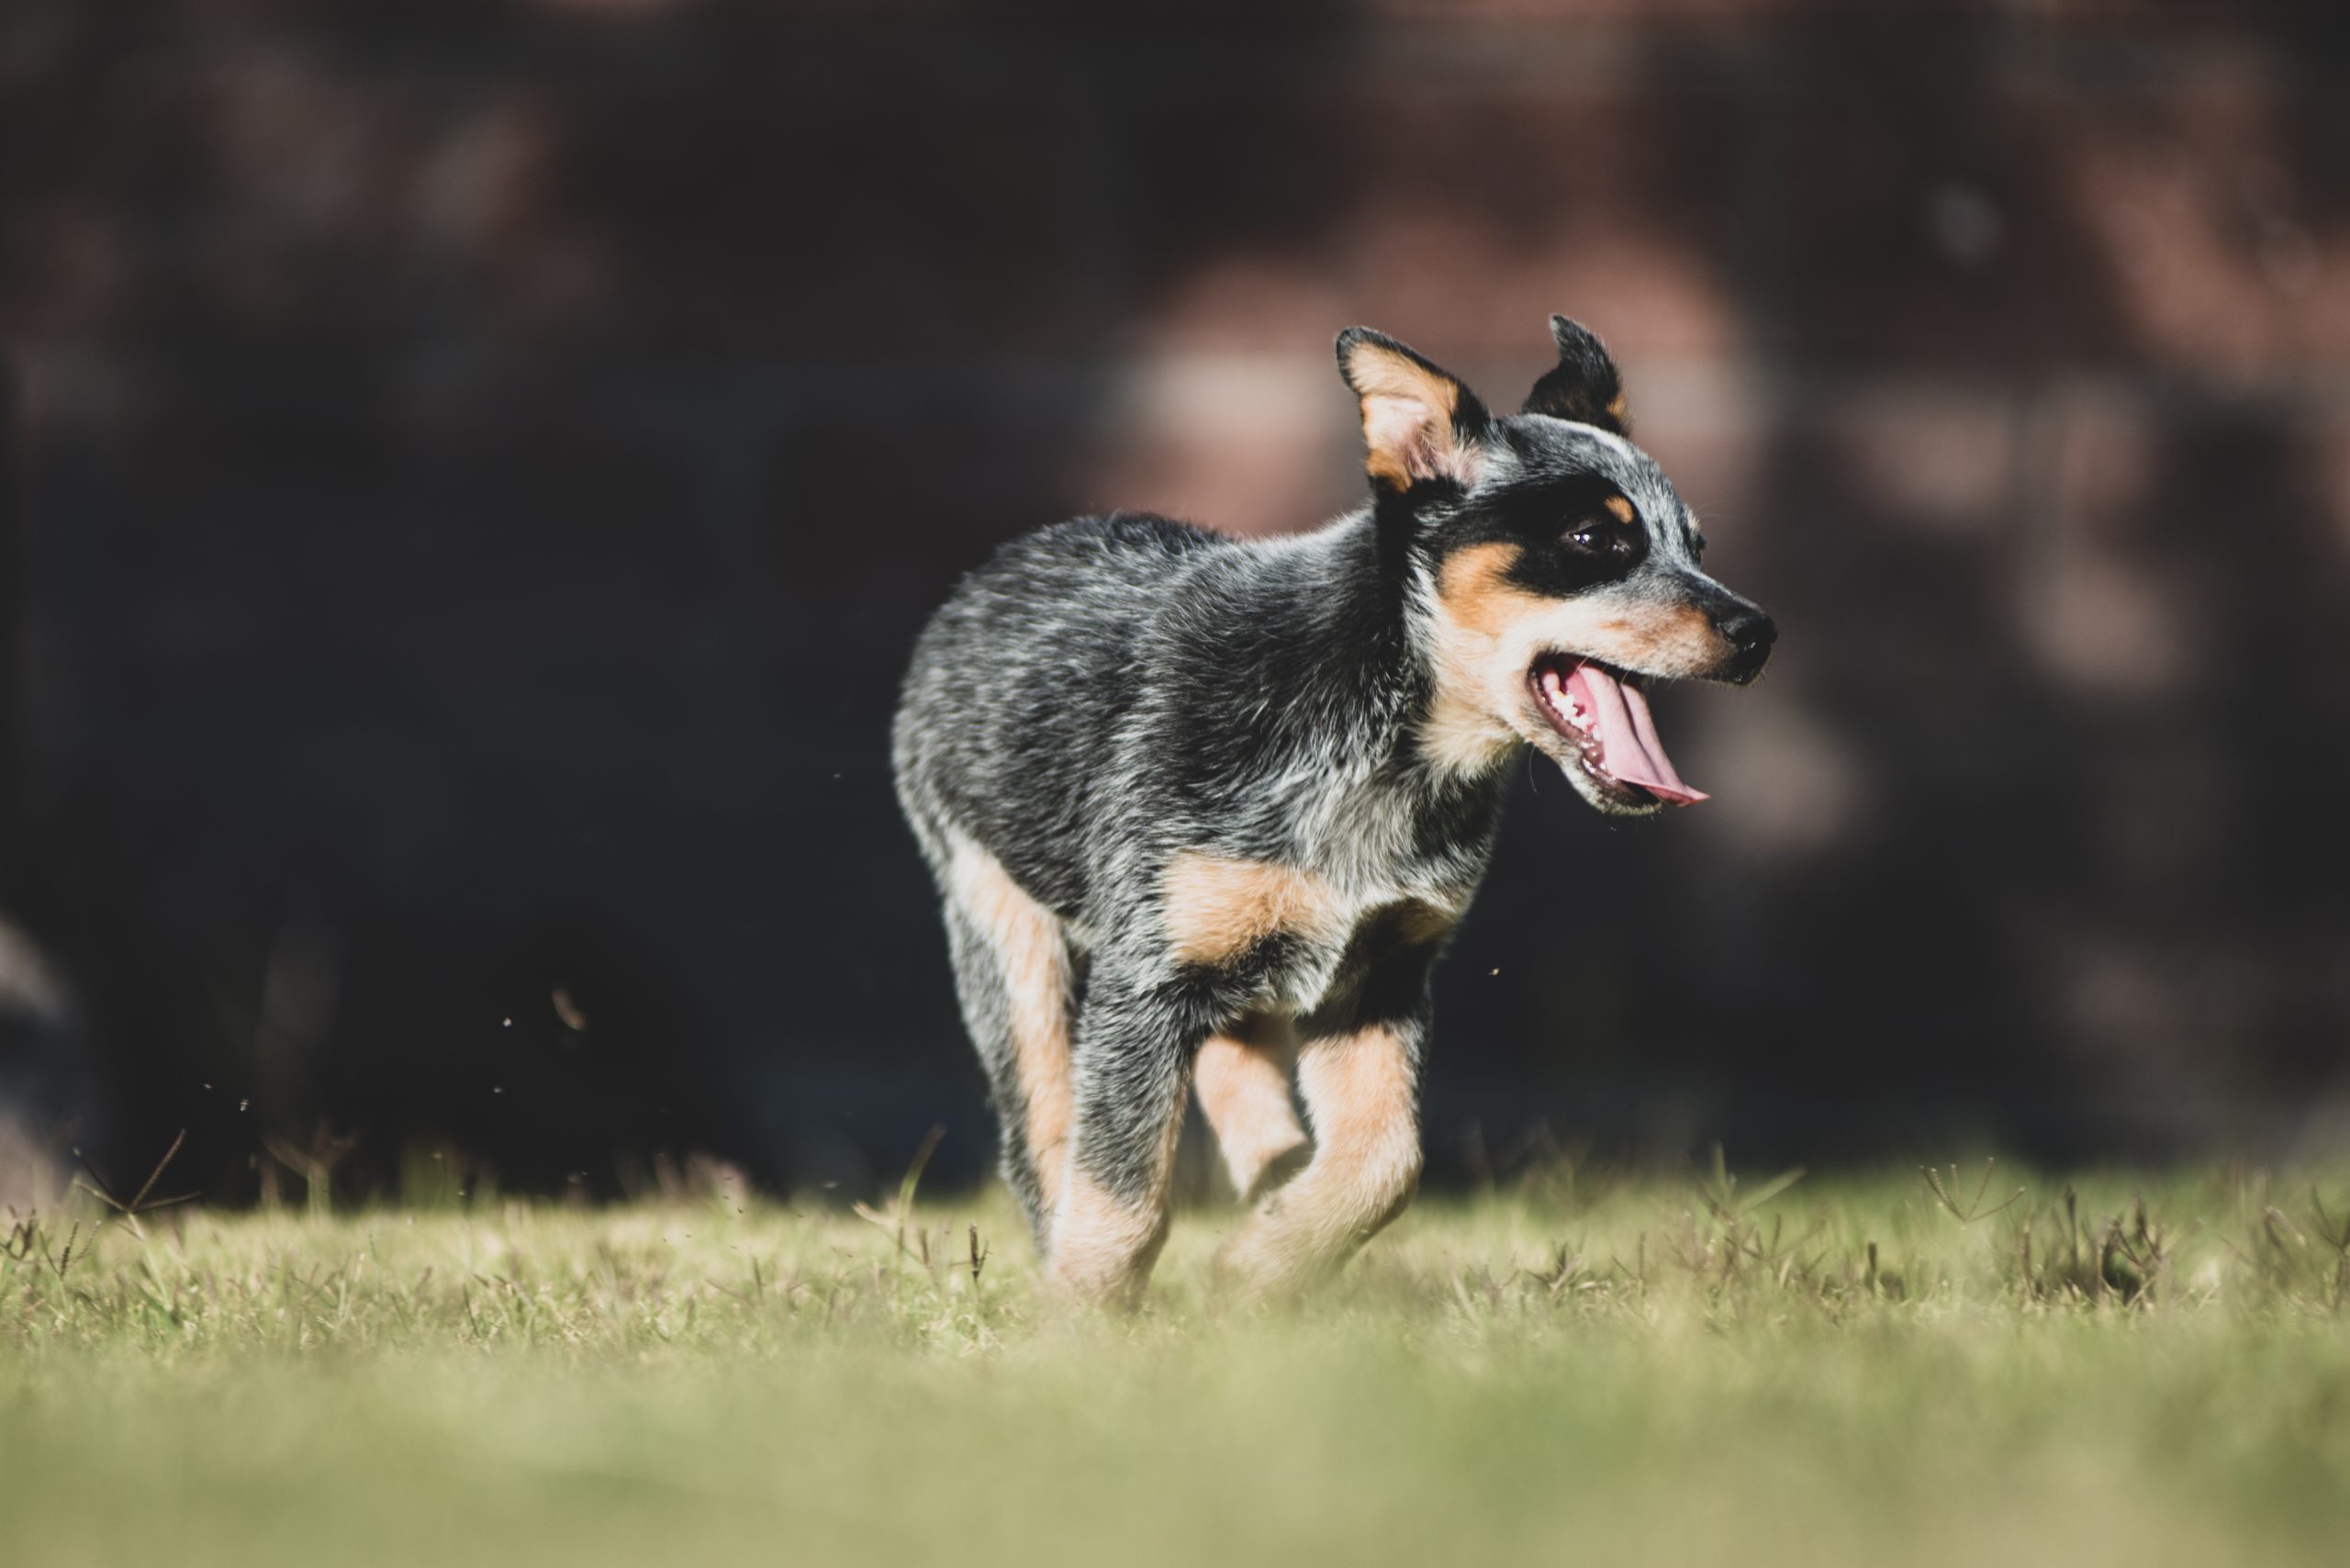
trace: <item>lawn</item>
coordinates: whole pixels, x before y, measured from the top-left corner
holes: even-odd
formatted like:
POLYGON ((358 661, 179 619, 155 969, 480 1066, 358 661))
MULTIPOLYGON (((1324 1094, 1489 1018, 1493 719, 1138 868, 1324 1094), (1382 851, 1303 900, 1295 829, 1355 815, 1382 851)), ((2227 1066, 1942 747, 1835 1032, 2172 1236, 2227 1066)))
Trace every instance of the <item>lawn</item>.
POLYGON ((0 1563, 855 1562, 1184 1564, 1538 1561, 1667 1563, 2341 1563, 2350 1543, 2350 1332, 2343 1227, 2350 1171, 2043 1175, 1975 1168, 1930 1185, 1916 1170, 1793 1182, 1557 1173, 1516 1191, 1421 1203, 1326 1294, 1288 1310, 1223 1312, 1208 1294, 1208 1258, 1229 1209, 1183 1215, 1147 1310, 1131 1318, 1066 1317, 1039 1301, 1034 1263, 1001 1196, 920 1203, 869 1216, 751 1199, 717 1185, 696 1197, 609 1210, 487 1202, 470 1209, 230 1215, 183 1209, 101 1225, 96 1208, 18 1225, 0 1262, 0 1563))

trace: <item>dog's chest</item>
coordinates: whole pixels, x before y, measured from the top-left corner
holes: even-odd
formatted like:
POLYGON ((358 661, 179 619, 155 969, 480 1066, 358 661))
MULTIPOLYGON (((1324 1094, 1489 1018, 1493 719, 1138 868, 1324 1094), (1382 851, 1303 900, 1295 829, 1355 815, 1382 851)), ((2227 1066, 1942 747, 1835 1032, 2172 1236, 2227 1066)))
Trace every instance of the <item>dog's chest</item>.
POLYGON ((1255 1004, 1304 1014, 1341 1001, 1382 966, 1417 953, 1423 964, 1465 912, 1489 857, 1497 801, 1475 794, 1454 801, 1435 800, 1389 769, 1373 767, 1349 778, 1346 769, 1302 769, 1292 787, 1265 791, 1281 803, 1255 821, 1244 839, 1281 846, 1272 856, 1202 848, 1175 854, 1163 872, 1161 907, 1169 949, 1180 966, 1211 968, 1248 992, 1255 1004))
POLYGON ((1476 879, 1451 867, 1417 876, 1371 879, 1282 862, 1190 852, 1175 857, 1164 877, 1162 908, 1168 947, 1178 964, 1212 969, 1245 986, 1256 1004, 1300 1014, 1316 1011, 1350 993, 1381 967, 1438 946, 1467 907, 1476 879))
POLYGON ((1344 1007, 1382 972, 1406 964, 1424 967, 1445 940, 1468 904, 1468 890, 1420 887, 1385 889, 1353 902, 1326 930, 1304 932, 1293 945, 1277 950, 1264 975, 1266 1002, 1279 1010, 1301 1015, 1344 1007))

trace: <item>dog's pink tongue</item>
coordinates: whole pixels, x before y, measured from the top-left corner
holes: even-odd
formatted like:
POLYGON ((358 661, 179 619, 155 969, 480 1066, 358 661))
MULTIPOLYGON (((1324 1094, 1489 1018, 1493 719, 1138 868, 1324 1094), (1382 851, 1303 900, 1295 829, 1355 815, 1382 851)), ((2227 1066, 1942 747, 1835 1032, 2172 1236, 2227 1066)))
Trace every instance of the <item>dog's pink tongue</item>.
POLYGON ((1602 750, 1601 766, 1615 779, 1642 788, 1670 804, 1687 805, 1710 798, 1683 783, 1661 744, 1645 695, 1636 688, 1627 687, 1605 671, 1589 665, 1578 665, 1568 677, 1571 691, 1595 718, 1602 750))

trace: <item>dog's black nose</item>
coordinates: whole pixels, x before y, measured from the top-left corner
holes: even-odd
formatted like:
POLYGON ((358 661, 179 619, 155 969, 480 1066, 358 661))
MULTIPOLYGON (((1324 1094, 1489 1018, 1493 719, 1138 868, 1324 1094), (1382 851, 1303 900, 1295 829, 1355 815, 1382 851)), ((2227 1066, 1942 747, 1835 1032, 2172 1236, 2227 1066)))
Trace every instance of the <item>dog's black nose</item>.
POLYGON ((1718 621, 1718 631, 1733 649, 1725 671, 1725 678, 1742 685, 1758 677, 1767 661, 1777 635, 1775 625, 1769 616, 1753 606, 1743 606, 1718 621))

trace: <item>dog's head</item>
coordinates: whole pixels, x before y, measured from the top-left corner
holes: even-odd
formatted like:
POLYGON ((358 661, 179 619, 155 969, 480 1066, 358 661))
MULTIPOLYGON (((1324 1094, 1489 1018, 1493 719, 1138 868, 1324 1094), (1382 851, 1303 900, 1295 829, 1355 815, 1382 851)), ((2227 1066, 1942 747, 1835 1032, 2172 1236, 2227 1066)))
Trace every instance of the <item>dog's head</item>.
POLYGON ((1707 798, 1681 782, 1658 738, 1643 688, 1650 681, 1692 678, 1745 685, 1762 672, 1776 633, 1769 617, 1704 572, 1702 534, 1656 463, 1631 443, 1618 371, 1595 336, 1562 316, 1550 319, 1560 362, 1538 381, 1518 414, 1495 419, 1463 384, 1395 341, 1364 328, 1348 329, 1337 340, 1340 369, 1360 399, 1379 527, 1403 549, 1435 689, 1419 743, 1432 762, 1463 773, 1491 769, 1522 740, 1551 756, 1592 805, 1614 814, 1642 814, 1707 798))

